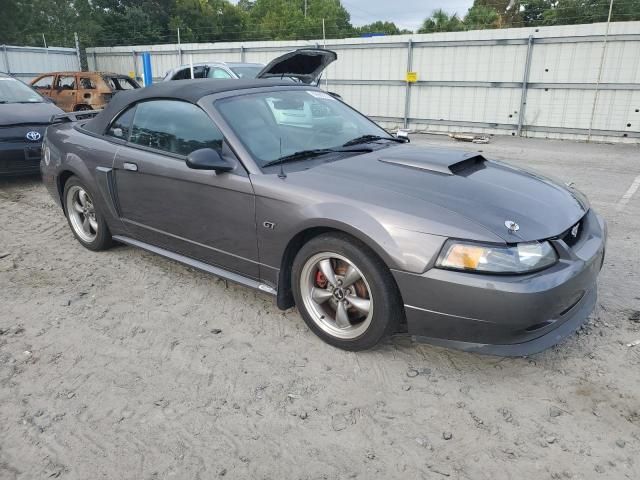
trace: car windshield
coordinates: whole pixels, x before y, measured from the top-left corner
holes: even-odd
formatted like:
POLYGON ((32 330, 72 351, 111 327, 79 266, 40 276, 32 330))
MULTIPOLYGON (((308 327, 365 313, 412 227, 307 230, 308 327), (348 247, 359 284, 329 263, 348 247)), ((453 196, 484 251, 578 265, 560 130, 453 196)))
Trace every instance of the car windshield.
POLYGON ((262 66, 234 66, 229 68, 240 78, 250 79, 255 78, 262 69, 262 66))
POLYGON ((216 101, 215 106, 251 154, 260 167, 265 166, 279 159, 296 154, 296 159, 305 159, 301 152, 319 152, 334 149, 339 150, 347 144, 353 145, 378 140, 395 140, 389 134, 370 120, 327 93, 317 90, 279 90, 263 93, 241 95, 216 101))
POLYGON ((23 83, 11 77, 0 77, 0 103, 41 103, 44 101, 43 97, 27 86, 23 83))

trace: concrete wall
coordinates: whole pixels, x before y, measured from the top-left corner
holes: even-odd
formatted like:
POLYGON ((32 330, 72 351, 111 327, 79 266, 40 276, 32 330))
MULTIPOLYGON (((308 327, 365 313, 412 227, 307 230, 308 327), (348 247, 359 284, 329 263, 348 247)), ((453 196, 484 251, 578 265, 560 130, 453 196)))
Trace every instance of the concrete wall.
POLYGON ((53 47, 47 48, 10 46, 6 45, 0 45, 0 72, 9 73, 27 83, 35 77, 43 73, 54 71, 75 71, 80 70, 79 58, 75 49, 69 48, 53 47))
MULTIPOLYGON (((611 24, 605 43, 606 24, 600 24, 405 35, 381 37, 328 40, 326 47, 338 52, 338 61, 328 68, 321 85, 338 93, 349 103, 389 128, 407 126, 415 130, 434 132, 465 131, 569 139, 586 139, 590 131, 594 141, 640 142, 640 22, 620 22, 611 24), (418 82, 408 85, 404 77, 408 70, 418 72, 418 82)), ((310 41, 232 42, 211 44, 149 45, 86 49, 89 68, 141 75, 140 53, 151 52, 154 77, 160 79, 169 69, 181 64, 211 60, 257 62, 264 63, 285 52, 304 46, 323 46, 322 40, 310 41)))

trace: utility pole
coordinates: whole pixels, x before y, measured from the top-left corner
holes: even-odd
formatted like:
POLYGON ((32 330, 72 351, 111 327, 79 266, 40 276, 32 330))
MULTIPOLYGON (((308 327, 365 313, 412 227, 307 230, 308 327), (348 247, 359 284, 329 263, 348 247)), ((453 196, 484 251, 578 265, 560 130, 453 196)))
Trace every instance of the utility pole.
POLYGON ((326 48, 326 35, 325 24, 325 20, 323 17, 322 22, 323 42, 323 48, 327 49, 326 48))
MULTIPOLYGON (((323 17, 322 21, 323 41, 323 48, 326 49, 326 35, 325 24, 325 20, 323 17)), ((325 87, 327 90, 329 85, 328 82, 328 76, 325 72, 325 87)))
POLYGON ((81 54, 80 49, 79 40, 77 32, 74 32, 75 45, 77 58, 78 60, 78 68, 81 72, 83 70, 82 67, 81 54))
POLYGON ((309 0, 304 0, 304 15, 305 19, 307 17, 308 1, 309 0))
POLYGON ((49 54, 46 40, 45 35, 43 32, 42 35, 45 51, 46 49, 46 68, 48 71, 49 67, 49 54))
POLYGON ((588 133, 587 142, 591 141, 593 123, 599 95, 599 89, 602 76, 602 72, 606 54, 608 37, 613 5, 613 0, 610 1, 607 24, 604 38, 603 43, 603 47, 596 86, 589 127, 588 133))

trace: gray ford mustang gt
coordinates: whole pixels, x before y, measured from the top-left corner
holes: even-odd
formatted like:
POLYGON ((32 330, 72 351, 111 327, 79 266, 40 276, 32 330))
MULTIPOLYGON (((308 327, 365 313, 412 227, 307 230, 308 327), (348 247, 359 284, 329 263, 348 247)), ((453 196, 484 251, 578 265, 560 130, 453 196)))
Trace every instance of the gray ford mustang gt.
POLYGON ((596 281, 603 262, 606 234, 605 223, 577 190, 535 174, 473 153, 411 146, 396 138, 338 99, 306 83, 269 79, 251 80, 191 80, 164 83, 117 95, 102 112, 88 120, 68 121, 63 118, 47 130, 41 167, 45 184, 66 215, 73 234, 82 245, 93 250, 107 249, 114 241, 136 246, 275 296, 281 310, 296 305, 309 328, 329 344, 348 350, 369 349, 391 334, 405 332, 427 342, 484 353, 525 356, 548 348, 577 329, 587 318, 596 302, 596 281))

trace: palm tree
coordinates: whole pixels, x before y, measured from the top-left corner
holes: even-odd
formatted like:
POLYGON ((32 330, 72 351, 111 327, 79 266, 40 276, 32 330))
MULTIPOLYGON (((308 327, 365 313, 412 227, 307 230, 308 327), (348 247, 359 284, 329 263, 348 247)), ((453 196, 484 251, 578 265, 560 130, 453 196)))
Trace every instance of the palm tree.
POLYGON ((423 24, 417 33, 423 33, 444 32, 464 30, 464 26, 456 13, 450 15, 442 9, 437 9, 432 12, 430 17, 424 20, 423 24))

